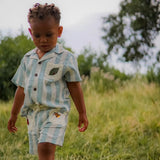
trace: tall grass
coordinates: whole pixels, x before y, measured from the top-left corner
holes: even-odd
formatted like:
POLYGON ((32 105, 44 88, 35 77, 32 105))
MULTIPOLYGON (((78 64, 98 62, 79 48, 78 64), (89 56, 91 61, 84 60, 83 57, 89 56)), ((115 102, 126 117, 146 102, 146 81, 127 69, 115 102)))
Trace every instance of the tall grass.
MULTIPOLYGON (((84 84, 83 84, 85 100, 87 108, 89 123, 89 127, 85 133, 79 133, 77 128, 78 122, 78 115, 76 110, 72 103, 69 119, 69 123, 67 128, 63 147, 57 147, 56 156, 56 160, 160 160, 160 89, 154 84, 149 84, 143 79, 129 81, 113 90, 105 91, 101 93, 97 91, 93 85, 86 80, 84 84)), ((1 102, 0 107, 0 125, 1 123, 0 132, 1 130, 0 139, 0 159, 7 160, 36 160, 37 156, 32 156, 28 154, 28 141, 26 123, 26 119, 19 117, 17 124, 18 132, 14 136, 7 131, 7 123, 12 102, 11 100, 10 102, 6 103, 1 102)))

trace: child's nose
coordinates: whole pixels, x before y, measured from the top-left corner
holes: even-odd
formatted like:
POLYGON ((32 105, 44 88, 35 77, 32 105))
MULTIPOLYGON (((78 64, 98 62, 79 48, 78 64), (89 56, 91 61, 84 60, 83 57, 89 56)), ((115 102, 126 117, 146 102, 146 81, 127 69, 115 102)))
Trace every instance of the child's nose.
POLYGON ((47 38, 44 36, 40 38, 40 42, 47 42, 47 38))

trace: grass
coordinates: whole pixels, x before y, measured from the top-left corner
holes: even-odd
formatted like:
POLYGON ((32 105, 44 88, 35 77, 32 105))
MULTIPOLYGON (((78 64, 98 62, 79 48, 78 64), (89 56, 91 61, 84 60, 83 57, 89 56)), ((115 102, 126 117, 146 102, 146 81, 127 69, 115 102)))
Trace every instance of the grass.
MULTIPOLYGON (((56 160, 160 160, 160 88, 153 84, 148 84, 144 81, 140 80, 128 81, 123 87, 121 87, 116 89, 116 91, 109 91, 102 94, 98 93, 89 86, 85 87, 84 95, 87 108, 89 122, 89 129, 84 133, 78 132, 77 123, 78 125, 78 115, 76 110, 72 103, 69 119, 69 123, 67 128, 63 147, 57 147, 56 156, 56 160)), ((18 132, 14 135, 10 134, 6 129, 12 103, 12 101, 6 103, 2 102, 0 104, 0 132, 1 130, 0 139, 0 160, 37 160, 37 156, 32 156, 28 154, 28 141, 26 123, 26 119, 19 117, 17 124, 18 132)))

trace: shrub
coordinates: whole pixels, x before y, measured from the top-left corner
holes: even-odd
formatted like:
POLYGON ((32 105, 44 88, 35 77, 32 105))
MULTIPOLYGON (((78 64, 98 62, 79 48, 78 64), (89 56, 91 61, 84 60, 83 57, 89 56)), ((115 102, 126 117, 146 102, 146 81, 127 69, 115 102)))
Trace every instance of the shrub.
POLYGON ((22 32, 21 35, 18 36, 14 38, 12 37, 7 36, 2 38, 0 42, 0 99, 4 100, 8 100, 12 97, 14 93, 16 88, 14 84, 12 84, 11 79, 15 73, 20 62, 24 54, 31 49, 34 48, 34 45, 31 39, 29 38, 22 32))
POLYGON ((96 67, 92 67, 91 69, 91 73, 90 78, 86 77, 87 76, 82 76, 83 78, 83 87, 86 91, 86 89, 93 90, 94 90, 99 93, 103 93, 107 91, 111 90, 115 91, 117 87, 122 85, 123 83, 123 82, 119 80, 121 79, 116 79, 114 75, 108 72, 106 73, 103 72, 100 68, 96 67))
POLYGON ((156 72, 155 72, 153 68, 150 68, 147 72, 146 77, 149 83, 153 82, 159 84, 160 84, 160 68, 158 68, 156 72))

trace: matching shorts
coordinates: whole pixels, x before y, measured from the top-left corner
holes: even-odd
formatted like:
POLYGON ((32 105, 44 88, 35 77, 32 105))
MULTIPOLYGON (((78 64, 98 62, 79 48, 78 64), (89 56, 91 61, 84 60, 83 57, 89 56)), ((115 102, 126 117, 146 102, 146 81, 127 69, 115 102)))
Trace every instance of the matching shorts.
POLYGON ((28 111, 27 120, 28 127, 29 143, 29 153, 32 154, 37 154, 38 144, 39 143, 48 142, 57 145, 62 146, 63 144, 65 132, 67 126, 68 118, 68 112, 61 113, 56 109, 50 109, 43 107, 34 106, 33 108, 28 111))

